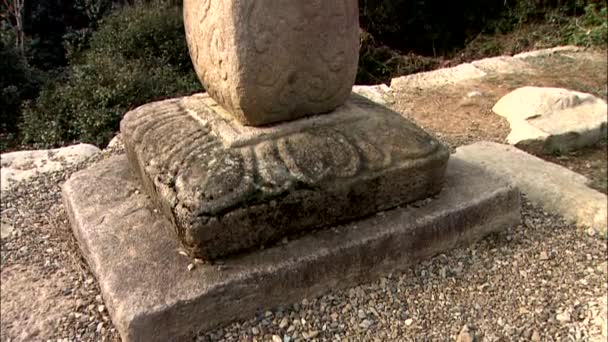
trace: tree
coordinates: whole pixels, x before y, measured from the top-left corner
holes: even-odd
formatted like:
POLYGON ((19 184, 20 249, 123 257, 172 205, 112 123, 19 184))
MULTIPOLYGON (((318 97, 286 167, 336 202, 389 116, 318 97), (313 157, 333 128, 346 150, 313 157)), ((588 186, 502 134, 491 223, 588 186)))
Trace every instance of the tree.
POLYGON ((23 23, 23 18, 24 0, 3 0, 3 7, 2 16, 3 20, 7 22, 12 27, 15 37, 15 46, 21 54, 24 54, 24 43, 25 37, 23 23))

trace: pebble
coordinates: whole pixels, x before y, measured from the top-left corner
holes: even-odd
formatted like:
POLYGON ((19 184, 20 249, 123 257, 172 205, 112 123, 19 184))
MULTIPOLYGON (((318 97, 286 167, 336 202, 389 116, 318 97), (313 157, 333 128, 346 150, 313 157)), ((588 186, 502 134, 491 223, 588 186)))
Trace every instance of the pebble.
POLYGON ((9 238, 13 233, 15 230, 15 228, 10 224, 6 222, 2 221, 1 223, 0 221, 0 239, 4 240, 5 239, 9 238))
POLYGON ((456 342, 473 342, 474 340, 474 335, 470 329, 468 325, 464 325, 460 331, 456 339, 456 342))
POLYGON ((279 328, 282 329, 283 329, 287 327, 289 323, 289 321, 287 317, 285 317, 280 321, 279 328))
POLYGON ((563 312, 556 315, 556 320, 563 323, 567 323, 571 321, 571 315, 567 312, 563 312))
POLYGON ((366 319, 359 324, 359 326, 364 329, 368 329, 375 323, 372 320, 366 319))
MULTIPOLYGON (((278 342, 302 341, 305 336, 318 340, 389 341, 411 340, 413 336, 421 340, 453 340, 455 331, 445 327, 459 327, 466 318, 475 317, 475 329, 489 341, 518 339, 529 328, 533 333, 525 336, 532 341, 573 339, 606 340, 602 333, 606 325, 603 302, 587 308, 587 303, 605 297, 607 266, 605 241, 583 234, 574 226, 531 205, 524 197, 521 204, 524 225, 513 227, 510 231, 490 236, 466 248, 459 248, 354 289, 335 290, 324 296, 310 298, 286 309, 272 310, 214 331, 201 334, 200 341, 208 341, 207 337, 212 335, 228 341, 251 340, 278 342), (555 324, 561 308, 575 308, 577 299, 581 304, 584 315, 574 312, 567 325, 555 324), (521 316, 517 309, 523 305, 530 311, 521 316), (554 263, 537 262, 544 258, 560 260, 554 263), (589 267, 597 272, 585 272, 589 267), (484 308, 502 308, 498 310, 488 310, 484 308), (588 285, 582 285, 581 277, 588 285), (571 254, 561 251, 571 250, 571 254)), ((81 257, 70 233, 67 238, 60 235, 61 229, 47 229, 48 222, 68 223, 61 206, 60 185, 74 170, 35 180, 26 187, 16 189, 2 200, 2 220, 11 222, 15 230, 2 244, 2 270, 15 264, 34 264, 41 268, 47 258, 52 261, 45 270, 55 273, 58 267, 67 274, 66 283, 57 289, 71 289, 66 298, 74 303, 57 325, 55 336, 76 340, 118 340, 118 335, 107 315, 107 311, 94 277, 89 271, 72 263, 81 257), (103 315, 96 312, 104 305, 103 315), (93 302, 92 311, 86 311, 93 302)), ((472 327, 466 334, 461 329, 457 336, 462 341, 475 338, 472 327)), ((46 340, 52 336, 40 336, 46 340)))
POLYGON ((362 310, 358 310, 358 317, 361 319, 365 319, 366 317, 366 315, 364 311, 362 310))
POLYGON ((534 330, 530 338, 532 342, 539 342, 541 341, 541 337, 539 332, 535 330, 534 330))
POLYGON ((315 330, 312 330, 302 334, 305 339, 312 339, 318 336, 319 334, 319 332, 315 330))

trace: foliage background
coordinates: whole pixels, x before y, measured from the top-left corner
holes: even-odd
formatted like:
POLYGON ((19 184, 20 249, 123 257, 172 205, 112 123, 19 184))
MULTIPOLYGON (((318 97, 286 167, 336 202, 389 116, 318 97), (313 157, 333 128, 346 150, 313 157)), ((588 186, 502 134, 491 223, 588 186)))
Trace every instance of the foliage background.
MULTIPOLYGON (((180 0, 25 0, 22 13, 25 42, 23 50, 15 46, 15 18, 10 16, 7 6, 17 0, 6 0, 0 7, 0 150, 58 146, 80 141, 104 146, 117 130, 120 119, 127 110, 152 100, 188 94, 202 90, 192 70, 184 38, 180 0)), ((605 2, 600 0, 469 0, 448 2, 436 0, 359 0, 362 33, 360 62, 357 83, 370 84, 390 81, 392 77, 436 68, 477 58, 563 44, 572 44, 605 48, 608 41, 608 15, 605 2)))

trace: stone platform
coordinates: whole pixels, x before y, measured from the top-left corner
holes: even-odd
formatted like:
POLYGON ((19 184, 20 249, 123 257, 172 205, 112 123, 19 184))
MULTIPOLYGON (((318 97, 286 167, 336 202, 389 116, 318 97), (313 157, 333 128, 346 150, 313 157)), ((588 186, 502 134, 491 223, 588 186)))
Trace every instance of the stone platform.
POLYGON ((268 245, 285 237, 346 222, 437 194, 442 187, 449 154, 447 148, 417 126, 389 109, 353 93, 345 104, 330 113, 264 127, 244 126, 206 94, 191 96, 147 104, 127 113, 121 123, 121 132, 131 165, 141 179, 145 189, 161 212, 173 222, 177 235, 190 255, 210 260, 268 245))
POLYGON ((99 281, 103 297, 113 321, 124 341, 174 341, 200 330, 206 330, 240 319, 250 318, 255 312, 300 301, 304 297, 308 297, 374 280, 388 273, 403 270, 418 261, 459 245, 469 243, 488 234, 518 224, 520 220, 519 191, 502 180, 458 157, 452 157, 447 169, 445 186, 438 196, 422 206, 393 209, 346 225, 307 234, 296 240, 225 260, 221 265, 199 265, 189 272, 190 259, 180 254, 181 245, 172 232, 171 223, 159 212, 141 189, 138 181, 129 169, 126 157, 117 155, 73 176, 63 187, 63 198, 75 235, 92 270, 99 281))

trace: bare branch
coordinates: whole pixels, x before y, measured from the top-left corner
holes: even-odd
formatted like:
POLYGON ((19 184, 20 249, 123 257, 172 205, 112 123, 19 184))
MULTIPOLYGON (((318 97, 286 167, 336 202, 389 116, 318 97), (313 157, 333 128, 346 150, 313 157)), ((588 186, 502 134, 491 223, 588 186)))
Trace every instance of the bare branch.
POLYGON ((12 28, 15 34, 15 45, 18 50, 22 53, 24 53, 24 45, 25 35, 23 25, 23 18, 24 0, 1 0, 5 8, 6 6, 6 13, 2 13, 1 17, 8 21, 12 28))

